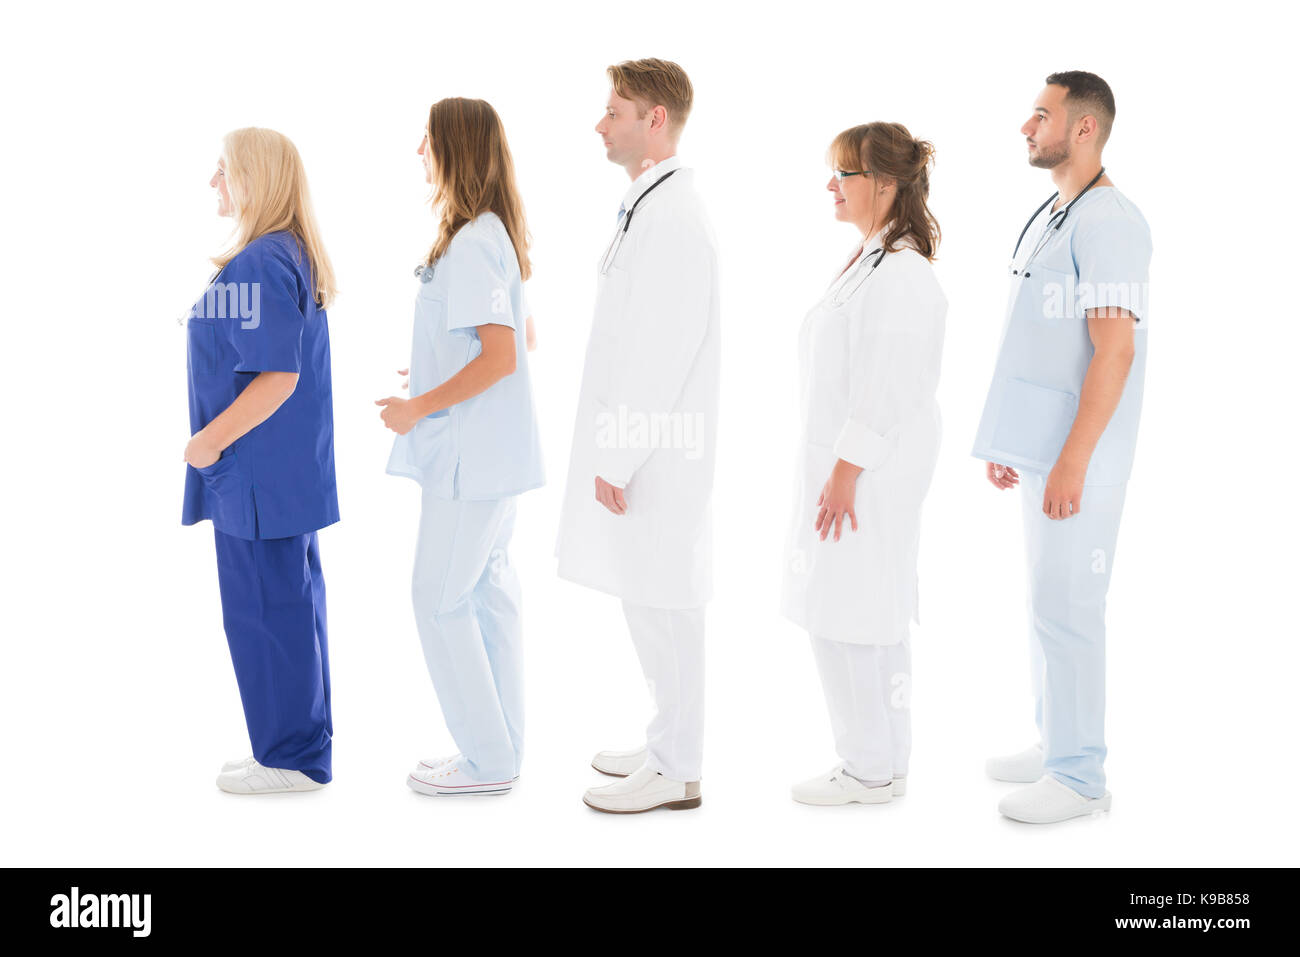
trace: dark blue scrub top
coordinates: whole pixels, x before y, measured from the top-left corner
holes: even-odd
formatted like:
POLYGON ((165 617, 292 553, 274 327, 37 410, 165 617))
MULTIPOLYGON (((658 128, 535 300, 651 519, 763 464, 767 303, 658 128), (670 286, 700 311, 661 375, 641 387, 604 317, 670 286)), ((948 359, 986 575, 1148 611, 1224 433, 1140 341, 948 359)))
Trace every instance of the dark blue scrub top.
POLYGON ((245 539, 282 538, 311 532, 339 521, 334 463, 331 370, 327 315, 315 302, 309 261, 290 232, 278 231, 256 238, 222 269, 193 308, 188 322, 188 385, 191 434, 197 432, 228 407, 260 371, 291 371, 300 375, 294 392, 269 418, 226 448, 217 462, 200 470, 187 465, 182 524, 187 526, 209 518, 219 532, 245 539))

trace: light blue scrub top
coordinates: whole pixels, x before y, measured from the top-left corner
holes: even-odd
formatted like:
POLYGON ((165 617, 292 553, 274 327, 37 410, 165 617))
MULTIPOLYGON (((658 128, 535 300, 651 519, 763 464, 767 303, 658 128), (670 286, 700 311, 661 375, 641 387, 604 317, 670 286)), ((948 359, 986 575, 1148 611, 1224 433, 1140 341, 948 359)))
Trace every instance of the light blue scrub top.
POLYGON ((485 212, 461 228, 432 269, 431 281, 417 280, 409 391, 414 398, 449 380, 482 351, 477 326, 497 323, 515 330, 516 370, 478 395, 422 419, 410 432, 396 438, 386 470, 388 474, 411 477, 438 498, 493 501, 542 486, 545 480, 528 363, 525 322, 530 313, 524 293, 517 257, 504 224, 495 213, 485 212))
POLYGON ((1028 471, 1051 472, 1072 426, 1088 365, 1095 350, 1088 334, 1086 309, 1114 306, 1130 310, 1138 319, 1134 332, 1135 354, 1120 401, 1099 441, 1087 469, 1085 485, 1117 485, 1126 482, 1132 469, 1142 399, 1149 319, 1147 299, 1148 270, 1152 249, 1149 227, 1137 207, 1113 187, 1095 186, 1078 199, 1059 229, 1045 231, 1052 215, 1051 203, 1041 211, 1026 233, 1011 269, 1011 288, 1001 346, 971 455, 1028 471))

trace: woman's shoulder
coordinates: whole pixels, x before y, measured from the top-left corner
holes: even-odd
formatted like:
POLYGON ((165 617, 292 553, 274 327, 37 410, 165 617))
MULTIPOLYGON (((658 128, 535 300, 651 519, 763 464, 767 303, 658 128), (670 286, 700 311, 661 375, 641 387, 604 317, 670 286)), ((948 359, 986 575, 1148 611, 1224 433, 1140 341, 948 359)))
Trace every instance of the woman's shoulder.
POLYGON ((283 230, 265 233, 252 239, 231 260, 232 264, 237 262, 242 266, 277 266, 284 267, 300 272, 305 269, 306 258, 297 239, 290 231, 283 230))

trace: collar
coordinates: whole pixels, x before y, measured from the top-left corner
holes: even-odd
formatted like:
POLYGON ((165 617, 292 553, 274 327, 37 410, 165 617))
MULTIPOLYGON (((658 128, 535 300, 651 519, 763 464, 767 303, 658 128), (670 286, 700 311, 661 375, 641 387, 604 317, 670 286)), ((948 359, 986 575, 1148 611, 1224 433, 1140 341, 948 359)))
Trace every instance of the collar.
POLYGON ((631 184, 623 199, 623 207, 630 211, 637 199, 652 185, 665 174, 682 167, 681 158, 674 154, 641 173, 631 184))

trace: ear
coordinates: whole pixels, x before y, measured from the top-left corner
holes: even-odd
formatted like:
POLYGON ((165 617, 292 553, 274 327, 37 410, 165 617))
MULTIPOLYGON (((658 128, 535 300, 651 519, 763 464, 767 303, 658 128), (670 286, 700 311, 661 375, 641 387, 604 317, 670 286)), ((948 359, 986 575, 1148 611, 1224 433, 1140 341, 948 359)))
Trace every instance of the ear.
POLYGON ((656 105, 651 112, 651 130, 659 130, 666 127, 667 119, 667 113, 666 108, 661 105, 656 105))

